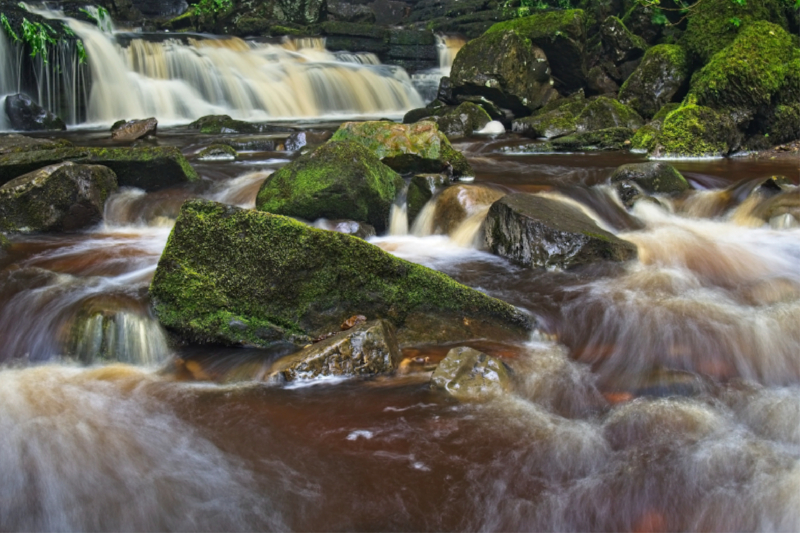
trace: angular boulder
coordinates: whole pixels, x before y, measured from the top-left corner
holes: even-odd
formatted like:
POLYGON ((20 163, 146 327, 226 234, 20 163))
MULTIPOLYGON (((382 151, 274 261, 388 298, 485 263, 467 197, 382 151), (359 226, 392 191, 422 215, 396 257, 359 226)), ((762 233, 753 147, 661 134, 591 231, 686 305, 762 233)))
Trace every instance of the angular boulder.
POLYGON ((628 61, 642 57, 647 47, 644 40, 631 32, 619 18, 610 15, 603 23, 600 28, 600 35, 605 56, 611 59, 615 64, 619 64, 628 61))
POLYGON ((153 117, 141 120, 131 120, 112 126, 111 133, 112 140, 122 142, 130 142, 152 135, 156 135, 158 122, 156 118, 153 117))
POLYGON ((602 229, 579 209, 561 201, 524 193, 516 193, 505 197, 494 203, 490 209, 485 224, 485 239, 487 247, 491 252, 514 261, 526 267, 569 268, 600 261, 626 261, 637 257, 637 249, 633 244, 622 240, 602 229))
POLYGON ((511 387, 511 373, 508 367, 500 360, 468 347, 452 348, 433 373, 431 379, 431 388, 435 390, 441 390, 460 400, 477 400, 490 398, 509 391, 511 387))
POLYGON ((271 369, 272 377, 289 383, 298 379, 309 379, 333 376, 364 376, 391 373, 396 369, 401 359, 400 351, 396 337, 394 325, 385 320, 374 320, 337 334, 300 351, 280 359, 274 363, 271 369))
POLYGON ((67 162, 43 168, 5 183, 0 189, 0 230, 10 232, 72 231, 86 227, 102 220, 104 202, 117 187, 116 175, 106 167, 94 165, 80 165, 67 162))
POLYGON ((390 168, 385 165, 369 150, 357 142, 347 141, 331 141, 312 152, 283 167, 268 177, 260 187, 256 200, 257 209, 271 213, 313 220, 320 218, 337 219, 348 219, 369 223, 381 233, 387 226, 391 205, 404 186, 402 178, 390 168))
POLYGON ((622 86, 619 93, 620 102, 636 110, 642 117, 649 118, 654 116, 665 104, 679 100, 688 88, 688 84, 691 64, 687 54, 681 46, 662 44, 648 49, 641 63, 633 73, 622 86))
POLYGON ((610 179, 611 183, 615 185, 621 200, 628 207, 632 206, 636 199, 640 198, 643 194, 661 194, 676 195, 692 188, 680 172, 671 165, 663 162, 647 162, 622 165, 615 170, 610 179))
POLYGON ((399 259, 360 239, 343 234, 314 229, 286 217, 199 200, 185 202, 159 262, 150 290, 155 312, 161 323, 189 342, 266 346, 280 343, 307 344, 309 340, 339 329, 342 321, 356 314, 391 321, 398 329, 398 340, 412 339, 416 342, 447 342, 487 336, 494 338, 525 338, 532 327, 531 319, 514 307, 458 283, 443 274, 399 259))
POLYGON ((354 141, 368 149, 386 165, 401 173, 451 172, 453 176, 466 176, 473 175, 473 171, 466 158, 451 146, 446 136, 441 133, 435 123, 427 121, 407 125, 384 121, 371 121, 367 122, 346 122, 334 134, 330 141, 354 141))
POLYGON ((61 131, 66 130, 66 125, 63 120, 51 112, 43 108, 26 95, 22 94, 8 95, 5 100, 4 110, 12 129, 22 131, 61 131))

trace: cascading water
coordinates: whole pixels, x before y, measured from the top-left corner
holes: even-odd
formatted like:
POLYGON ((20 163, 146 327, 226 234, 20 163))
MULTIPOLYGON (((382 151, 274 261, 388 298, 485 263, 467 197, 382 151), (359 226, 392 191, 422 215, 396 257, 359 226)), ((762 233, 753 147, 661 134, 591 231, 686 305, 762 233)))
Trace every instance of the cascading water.
POLYGON ((413 74, 412 78, 414 85, 417 89, 426 103, 435 100, 440 80, 444 76, 449 76, 452 65, 456 55, 466 42, 461 36, 442 35, 436 34, 439 64, 439 68, 431 69, 413 74))

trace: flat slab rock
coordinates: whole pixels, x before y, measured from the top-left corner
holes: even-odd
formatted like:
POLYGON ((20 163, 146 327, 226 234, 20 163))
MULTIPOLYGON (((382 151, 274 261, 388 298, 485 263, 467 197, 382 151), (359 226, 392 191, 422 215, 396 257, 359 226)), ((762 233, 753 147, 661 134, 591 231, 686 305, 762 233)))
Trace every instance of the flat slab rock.
POLYGON ((577 208, 561 201, 525 193, 517 193, 505 197, 492 204, 485 225, 485 239, 487 247, 494 253, 528 267, 569 268, 600 261, 626 261, 637 257, 637 249, 632 243, 622 240, 602 229, 589 217, 577 208))

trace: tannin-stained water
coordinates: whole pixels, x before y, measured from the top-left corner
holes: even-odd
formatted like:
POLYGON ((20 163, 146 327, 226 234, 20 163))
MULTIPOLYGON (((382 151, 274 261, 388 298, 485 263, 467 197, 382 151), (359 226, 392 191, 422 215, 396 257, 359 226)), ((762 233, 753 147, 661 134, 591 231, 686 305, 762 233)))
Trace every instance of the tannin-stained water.
MULTIPOLYGON (((533 312, 541 328, 524 346, 478 341, 474 347, 503 358, 515 372, 514 390, 505 397, 481 403, 459 403, 431 390, 423 369, 375 379, 310 382, 286 389, 258 382, 273 355, 259 350, 212 347, 172 347, 150 313, 146 290, 181 202, 194 195, 252 208, 260 182, 295 155, 282 152, 250 153, 242 161, 199 163, 200 185, 151 193, 123 188, 107 202, 104 223, 85 232, 66 235, 14 236, 11 252, 0 260, 0 328, 5 366, 0 372, 0 465, 5 481, 0 489, 0 529, 275 530, 609 530, 650 531, 699 530, 798 530, 800 483, 800 274, 800 230, 753 223, 763 202, 748 206, 746 197, 761 178, 781 173, 798 183, 796 162, 735 160, 675 163, 700 190, 694 199, 639 204, 628 214, 605 183, 614 167, 643 158, 626 154, 510 156, 494 151, 503 141, 471 141, 460 143, 478 172, 474 184, 541 193, 580 205, 605 227, 637 245, 640 261, 561 272, 523 269, 477 248, 473 239, 423 233, 377 237, 372 242, 399 256, 444 271, 460 281, 533 312)), ((211 139, 167 129, 161 138, 191 154, 211 139)), ((441 360, 448 347, 407 347, 405 356, 441 360)), ((462 225, 479 236, 479 206, 462 225)), ((74 134, 72 140, 93 143, 93 135, 74 134)))

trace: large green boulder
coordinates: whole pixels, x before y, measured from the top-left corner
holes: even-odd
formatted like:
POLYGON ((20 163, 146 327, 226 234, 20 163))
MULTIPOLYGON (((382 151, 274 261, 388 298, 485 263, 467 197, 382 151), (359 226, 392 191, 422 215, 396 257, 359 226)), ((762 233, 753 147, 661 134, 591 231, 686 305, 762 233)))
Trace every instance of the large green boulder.
POLYGON ((111 169, 116 174, 119 186, 136 187, 149 191, 153 191, 198 180, 198 175, 177 147, 102 148, 90 147, 64 147, 51 149, 11 153, 0 156, 0 185, 13 179, 43 167, 69 161, 82 164, 102 165, 111 169))
POLYGON ((454 61, 450 75, 453 96, 483 96, 502 108, 508 109, 518 116, 524 116, 539 108, 557 96, 550 73, 547 57, 544 52, 527 38, 512 30, 488 33, 479 38, 469 42, 460 50, 454 61))
POLYGON ((368 149, 386 165, 401 173, 451 172, 455 176, 466 176, 473 175, 473 171, 466 158, 451 146, 446 136, 440 132, 436 123, 425 121, 407 125, 384 121, 371 121, 367 122, 349 122, 342 124, 330 141, 354 141, 368 149))
POLYGON ((688 55, 683 48, 677 45, 661 44, 648 49, 641 63, 621 87, 619 94, 620 102, 631 107, 643 117, 648 118, 652 117, 666 104, 674 101, 682 97, 688 86, 690 72, 690 61, 688 55))
POLYGON ((99 222, 102 218, 105 200, 117 187, 117 179, 113 172, 105 167, 94 165, 80 165, 69 162, 65 162, 40 169, 5 183, 0 189, 0 231, 15 232, 73 231, 99 222))
POLYGON ((562 92, 571 93, 580 89, 585 85, 586 75, 586 18, 583 10, 576 10, 551 11, 497 23, 487 30, 487 35, 497 32, 513 31, 529 40, 544 51, 548 60, 557 89, 562 92))
POLYGON ((187 126, 190 129, 197 130, 201 133, 208 134, 247 133, 286 132, 291 131, 291 128, 282 127, 264 123, 256 123, 239 120, 234 119, 227 115, 208 115, 198 119, 187 126))
POLYGON ((651 152, 655 157, 717 157, 727 155, 739 146, 742 136, 731 117, 707 107, 694 104, 686 104, 666 115, 651 152))
POLYGON ((311 220, 322 218, 335 219, 348 219, 371 224, 379 233, 386 229, 392 203, 404 186, 402 178, 378 159, 372 152, 360 144, 352 141, 332 141, 278 170, 266 179, 259 190, 256 200, 256 208, 262 211, 311 220))
POLYGON ((637 130, 631 140, 630 148, 635 151, 644 152, 650 151, 654 148, 664 120, 669 113, 681 107, 680 103, 671 103, 665 105, 655 114, 650 122, 637 130))
POLYGON ((162 324, 189 342, 268 346, 278 343, 307 344, 309 340, 340 329, 341 322, 360 313, 371 320, 384 318, 398 327, 398 339, 402 342, 452 342, 469 338, 526 338, 532 326, 530 318, 516 308, 458 283, 436 271, 399 259, 371 244, 348 235, 311 228, 289 218, 202 200, 185 202, 160 259, 150 290, 155 312, 162 324))
POLYGON ((52 140, 48 139, 28 137, 23 135, 13 134, 0 134, 0 157, 7 154, 68 147, 73 146, 70 142, 64 139, 58 139, 52 140))
POLYGON ((554 109, 548 110, 550 106, 533 116, 515 120, 512 125, 513 131, 534 138, 554 138, 575 133, 583 133, 614 128, 625 128, 633 131, 643 125, 643 120, 634 110, 611 98, 601 96, 589 99, 585 99, 576 95, 564 100, 562 105, 554 109))

